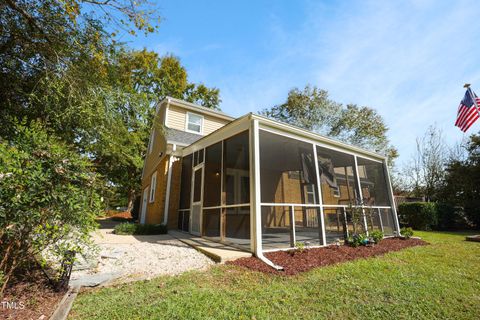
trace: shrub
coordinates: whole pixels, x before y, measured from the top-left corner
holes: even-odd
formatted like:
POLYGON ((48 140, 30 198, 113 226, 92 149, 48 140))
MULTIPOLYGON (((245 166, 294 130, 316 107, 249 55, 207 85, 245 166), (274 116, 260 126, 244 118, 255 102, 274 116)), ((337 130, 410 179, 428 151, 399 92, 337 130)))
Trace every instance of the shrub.
POLYGON ((44 264, 46 254, 56 262, 61 261, 70 250, 82 253, 90 239, 90 232, 96 228, 95 218, 100 211, 99 180, 89 159, 80 155, 68 147, 57 138, 45 130, 40 123, 34 122, 28 127, 23 124, 16 124, 15 133, 9 141, 0 140, 0 258, 0 269, 3 273, 3 285, 0 289, 0 296, 17 269, 36 258, 44 264))
POLYGON ((369 233, 370 238, 377 244, 384 238, 384 235, 381 231, 377 230, 376 230, 369 233))
POLYGON ((368 237, 365 235, 367 234, 354 234, 353 236, 349 236, 347 239, 347 243, 349 246, 356 247, 368 244, 368 237))
POLYGON ((114 229, 114 233, 120 235, 145 235, 166 234, 167 232, 167 226, 162 224, 144 224, 126 223, 122 223, 117 225, 114 229))
POLYGON ((411 203, 403 203, 399 205, 399 215, 402 221, 402 223, 412 228, 419 230, 428 230, 435 229, 438 225, 438 218, 437 207, 436 203, 426 202, 413 202, 411 203))
POLYGON ((412 237, 413 235, 413 229, 409 227, 403 227, 405 228, 401 228, 400 232, 401 236, 402 236, 406 239, 408 239, 412 237))

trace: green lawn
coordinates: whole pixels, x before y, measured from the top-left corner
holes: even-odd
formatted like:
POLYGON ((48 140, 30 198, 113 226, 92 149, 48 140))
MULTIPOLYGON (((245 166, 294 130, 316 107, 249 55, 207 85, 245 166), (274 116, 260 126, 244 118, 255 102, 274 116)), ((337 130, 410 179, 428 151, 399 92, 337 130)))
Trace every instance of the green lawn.
POLYGON ((465 234, 427 232, 415 232, 432 245, 421 247, 416 247, 378 257, 313 270, 295 277, 281 277, 252 272, 231 266, 217 266, 206 272, 191 272, 175 277, 161 277, 151 281, 89 291, 79 295, 70 314, 71 319, 289 319, 320 319, 324 318, 349 319, 480 319, 480 243, 464 241, 465 234))

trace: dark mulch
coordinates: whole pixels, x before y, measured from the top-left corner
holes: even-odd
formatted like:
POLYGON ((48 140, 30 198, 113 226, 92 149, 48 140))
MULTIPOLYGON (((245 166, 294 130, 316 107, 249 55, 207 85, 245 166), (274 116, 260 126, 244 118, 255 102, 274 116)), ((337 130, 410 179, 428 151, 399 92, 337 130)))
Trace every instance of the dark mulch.
POLYGON ((344 245, 338 246, 334 245, 320 248, 314 248, 302 251, 279 251, 267 253, 264 255, 274 263, 283 267, 284 271, 278 271, 274 269, 255 257, 238 259, 227 263, 243 267, 257 271, 282 275, 293 275, 310 270, 314 268, 330 265, 361 258, 365 258, 382 255, 389 252, 399 250, 410 247, 427 245, 428 243, 422 240, 416 239, 410 239, 406 240, 395 238, 385 239, 375 246, 369 247, 363 246, 355 248, 344 245))
POLYGON ((8 287, 0 304, 0 319, 47 319, 52 315, 61 299, 62 299, 66 291, 58 292, 53 290, 48 281, 39 269, 29 273, 28 277, 24 279, 18 279, 8 287))

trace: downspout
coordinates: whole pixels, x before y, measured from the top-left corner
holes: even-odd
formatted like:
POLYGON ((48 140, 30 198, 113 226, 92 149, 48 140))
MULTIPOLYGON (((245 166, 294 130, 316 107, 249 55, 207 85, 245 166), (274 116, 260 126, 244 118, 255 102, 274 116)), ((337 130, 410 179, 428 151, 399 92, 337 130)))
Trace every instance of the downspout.
POLYGON ((167 225, 168 221, 169 205, 170 194, 171 186, 171 178, 172 172, 173 158, 174 158, 173 154, 176 150, 176 144, 173 144, 172 150, 172 154, 168 155, 168 166, 167 183, 166 194, 164 211, 164 215, 163 224, 167 225))
POLYGON ((253 208, 252 213, 254 213, 254 234, 255 254, 258 259, 277 270, 284 270, 284 268, 275 264, 263 255, 262 244, 262 238, 260 194, 259 148, 259 129, 258 120, 254 119, 251 121, 250 136, 250 143, 251 147, 250 158, 251 167, 250 173, 253 181, 251 191, 251 207, 253 208))

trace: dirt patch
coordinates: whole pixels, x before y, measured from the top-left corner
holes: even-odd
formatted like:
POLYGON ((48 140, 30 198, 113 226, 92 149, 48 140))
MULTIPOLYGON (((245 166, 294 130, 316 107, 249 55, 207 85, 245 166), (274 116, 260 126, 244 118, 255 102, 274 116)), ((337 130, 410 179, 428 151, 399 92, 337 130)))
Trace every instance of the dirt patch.
POLYGON ((382 255, 392 251, 396 251, 409 247, 427 245, 428 243, 419 239, 410 239, 406 240, 389 238, 382 241, 377 245, 370 247, 363 246, 355 248, 344 245, 340 246, 333 245, 326 247, 309 249, 302 252, 298 251, 279 251, 267 253, 264 255, 274 263, 283 267, 283 271, 276 270, 254 257, 250 258, 243 258, 233 261, 227 263, 266 273, 271 273, 281 275, 293 275, 310 270, 317 267, 321 267, 361 258, 365 258, 382 255))
POLYGON ((28 280, 18 280, 10 285, 7 289, 0 305, 0 319, 47 319, 52 315, 61 299, 62 299, 66 291, 58 292, 52 289, 47 280, 39 269, 28 275, 28 280))

